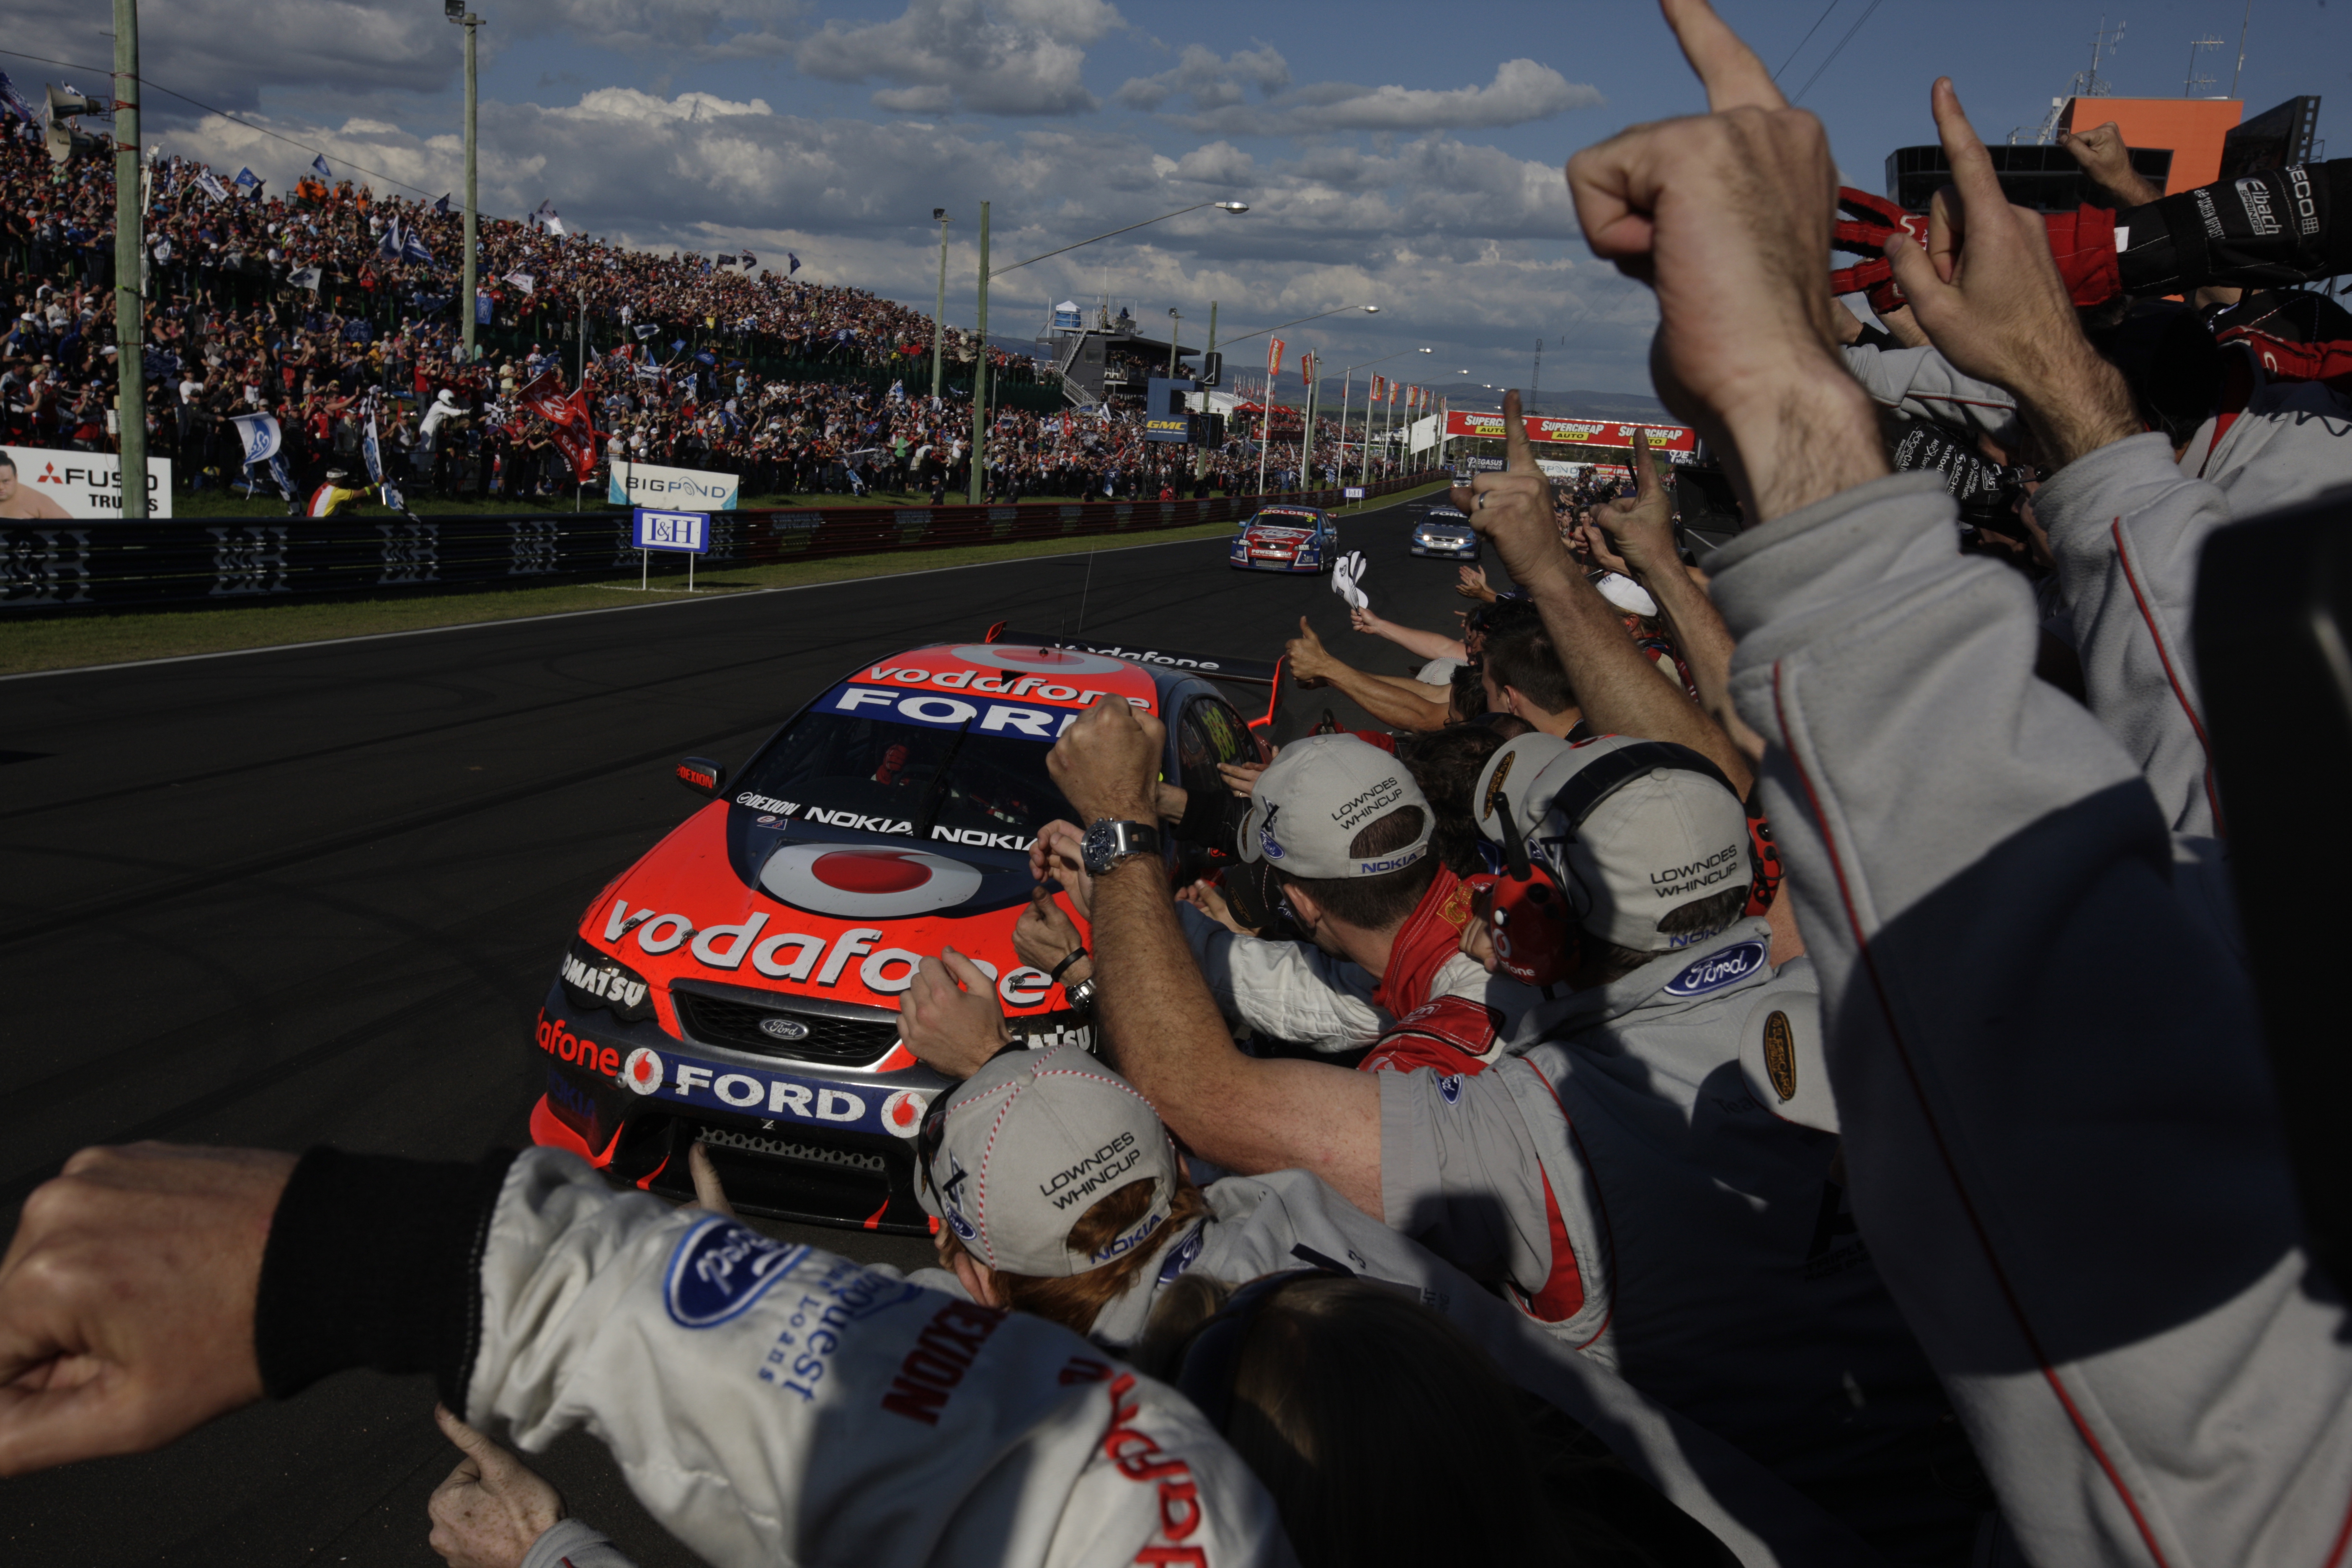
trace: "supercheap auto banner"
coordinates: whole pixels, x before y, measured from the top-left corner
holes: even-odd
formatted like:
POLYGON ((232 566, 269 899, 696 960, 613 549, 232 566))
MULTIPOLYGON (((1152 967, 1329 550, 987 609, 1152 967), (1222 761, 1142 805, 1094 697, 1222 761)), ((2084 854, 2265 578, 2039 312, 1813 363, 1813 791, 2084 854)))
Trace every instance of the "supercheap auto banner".
MULTIPOLYGON (((1652 449, 1689 453, 1696 449, 1695 431, 1683 426, 1538 416, 1529 416, 1524 422, 1529 440, 1622 447, 1633 446, 1637 432, 1646 431, 1652 449)), ((1504 418, 1500 413, 1451 411, 1447 414, 1445 434, 1449 437, 1502 440, 1505 437, 1504 418)))
MULTIPOLYGON (((9 467, 0 467, 0 520, 121 520, 123 516, 120 458, 110 454, 6 446, 1 447, 9 467)), ((147 516, 157 518, 172 517, 172 462, 167 458, 149 458, 147 516)))

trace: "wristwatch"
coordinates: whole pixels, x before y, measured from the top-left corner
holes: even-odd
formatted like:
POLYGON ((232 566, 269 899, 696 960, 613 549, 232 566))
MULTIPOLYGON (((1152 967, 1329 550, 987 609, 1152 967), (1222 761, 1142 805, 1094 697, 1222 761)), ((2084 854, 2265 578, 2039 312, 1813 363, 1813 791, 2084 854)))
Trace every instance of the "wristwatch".
POLYGON ((1102 876, 1120 861, 1137 855, 1158 855, 1161 837, 1156 826, 1131 820, 1098 819, 1087 829, 1082 841, 1083 865, 1090 876, 1102 876))
POLYGON ((1090 1015, 1097 997, 1097 981, 1091 977, 1065 988, 1072 1010, 1081 1015, 1090 1015))

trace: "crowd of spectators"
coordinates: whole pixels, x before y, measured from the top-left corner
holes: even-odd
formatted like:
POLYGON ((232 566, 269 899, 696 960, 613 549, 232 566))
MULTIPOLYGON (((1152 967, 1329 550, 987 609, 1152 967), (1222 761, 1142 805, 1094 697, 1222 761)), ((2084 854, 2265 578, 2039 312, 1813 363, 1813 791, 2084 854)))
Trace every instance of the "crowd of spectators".
MULTIPOLYGON (((2205 544, 2352 482, 2352 319, 2314 288, 2351 252, 2283 233, 2269 177, 2352 194, 2343 164, 2273 172, 2155 202, 2094 134, 2070 142, 2126 242, 2056 247, 2041 216, 2010 205, 1948 80, 1930 99, 1953 174, 1923 238, 1891 231, 1867 295, 1832 290, 1828 139, 1701 0, 1665 5, 1709 112, 1637 127, 1572 158, 1568 184, 1592 247, 1657 289, 1659 382, 1728 467, 1744 532, 1702 550, 1646 453, 1628 487, 1553 484, 1506 401, 1508 461, 1452 492, 1512 585, 1465 570, 1461 626, 1408 627, 1358 610, 1361 665, 1302 637, 1285 654, 1296 682, 1345 691, 1375 722, 1263 741, 1180 731, 1181 786, 1152 713, 1100 700, 1061 725, 1045 764, 1072 811, 1037 835, 1012 954, 1060 986, 1081 1039, 1019 1035, 988 967, 950 947, 922 960, 901 1003, 901 1043, 949 1079, 911 1143, 940 1267, 904 1277, 769 1239, 737 1223, 704 1153, 689 1153, 699 1205, 676 1213, 547 1148, 466 1166, 155 1147, 85 1152, 29 1204, 0 1283, 0 1471, 142 1447, 347 1365, 436 1373, 463 1462, 434 1500, 435 1544, 451 1562, 623 1562, 482 1427, 531 1447, 590 1425, 665 1522, 715 1562, 2094 1563, 2335 1562, 2352 1487, 2352 1336, 2341 1288, 2305 1229, 2262 1038, 2254 942, 2310 914, 2239 907, 2190 626, 2205 544), (1214 878, 1172 887, 1162 837, 1209 851, 1214 878), (2152 271, 2116 264, 2180 234, 2211 237, 2152 271)), ((860 405, 783 399, 835 447, 870 440, 860 405)), ((1066 433, 1037 429, 1042 472, 1066 433)))
MULTIPOLYGON (((172 459, 181 490, 270 489, 268 472, 245 473, 235 416, 267 412, 280 426, 292 500, 311 494, 332 469, 363 481, 362 443, 373 421, 385 478, 409 496, 552 501, 580 486, 598 494, 614 459, 740 475, 742 494, 777 500, 871 492, 940 500, 970 492, 970 388, 930 398, 930 318, 861 289, 795 281, 747 255, 656 254, 503 218, 481 224, 481 337, 514 342, 466 359, 455 301, 461 217, 433 204, 306 176, 288 196, 247 193, 204 164, 175 157, 158 160, 146 231, 150 297, 145 356, 151 452, 172 459), (517 393, 545 373, 568 390, 584 374, 596 429, 593 467, 579 472, 541 415, 518 405, 517 393)), ((0 432, 11 445, 102 452, 119 445, 114 406, 112 167, 94 155, 54 164, 27 126, 0 138, 0 285, 14 305, 0 347, 0 432)), ((1100 405, 1083 411, 994 410, 985 492, 991 500, 1090 495, 1149 499, 1255 491, 1261 464, 1239 434, 1198 463, 1192 448, 1147 443, 1134 409, 1100 405)), ((1303 473, 1296 428, 1267 455, 1267 489, 1339 483, 1335 423, 1322 419, 1315 474, 1303 473)), ((992 346, 992 374, 1029 378, 1033 363, 992 346)), ((968 383, 972 336, 950 331, 948 356, 968 383)))

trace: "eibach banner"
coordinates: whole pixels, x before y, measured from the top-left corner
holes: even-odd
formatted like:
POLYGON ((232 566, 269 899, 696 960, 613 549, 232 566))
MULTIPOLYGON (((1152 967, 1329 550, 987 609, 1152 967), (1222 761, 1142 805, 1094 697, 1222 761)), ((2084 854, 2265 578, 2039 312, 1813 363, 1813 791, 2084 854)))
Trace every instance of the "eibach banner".
MULTIPOLYGON (((1653 450, 1692 452, 1696 447, 1694 430, 1681 426, 1529 416, 1523 420, 1529 441, 1628 447, 1634 445, 1639 433, 1646 431, 1653 450)), ((1500 413, 1448 411, 1444 431, 1449 437, 1505 439, 1505 420, 1500 413)))

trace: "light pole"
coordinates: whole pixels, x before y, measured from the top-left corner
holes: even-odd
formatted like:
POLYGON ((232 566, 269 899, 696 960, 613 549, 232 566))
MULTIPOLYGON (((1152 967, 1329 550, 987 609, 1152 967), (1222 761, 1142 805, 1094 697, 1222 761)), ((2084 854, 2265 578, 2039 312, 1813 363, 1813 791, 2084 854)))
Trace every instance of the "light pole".
POLYGON ((136 0, 114 0, 115 40, 115 300, 118 383, 117 415, 121 518, 144 520, 147 514, 147 466, 143 364, 143 286, 142 258, 145 196, 140 150, 139 111, 141 92, 136 0))
POLYGON ((1175 376, 1177 370, 1178 352, 1177 340, 1181 323, 1181 316, 1177 308, 1170 307, 1167 312, 1171 318, 1171 332, 1168 375, 1171 379, 1175 376))
POLYGON ((1378 314, 1381 309, 1377 304, 1351 305, 1343 306, 1255 331, 1226 341, 1226 347, 1293 326, 1349 310, 1360 310, 1369 314, 1378 314))
POLYGON ((985 407, 987 311, 988 289, 991 279, 1097 241, 1211 206, 1235 216, 1249 211, 1247 204, 1234 201, 1203 202, 1099 234, 992 271, 988 255, 988 202, 982 203, 981 244, 978 274, 978 346, 973 391, 972 439, 970 503, 980 504, 983 494, 984 413, 985 407))
POLYGON ((950 221, 947 208, 934 207, 932 220, 940 225, 940 253, 938 299, 934 321, 934 367, 932 395, 934 408, 938 406, 942 394, 944 313, 944 306, 948 258, 948 226, 950 221))
POLYGON ((465 0, 445 0, 446 18, 465 30, 465 98, 464 119, 465 187, 461 283, 461 318, 464 357, 469 364, 475 360, 477 314, 477 132, 478 125, 477 31, 487 20, 467 11, 465 0))

